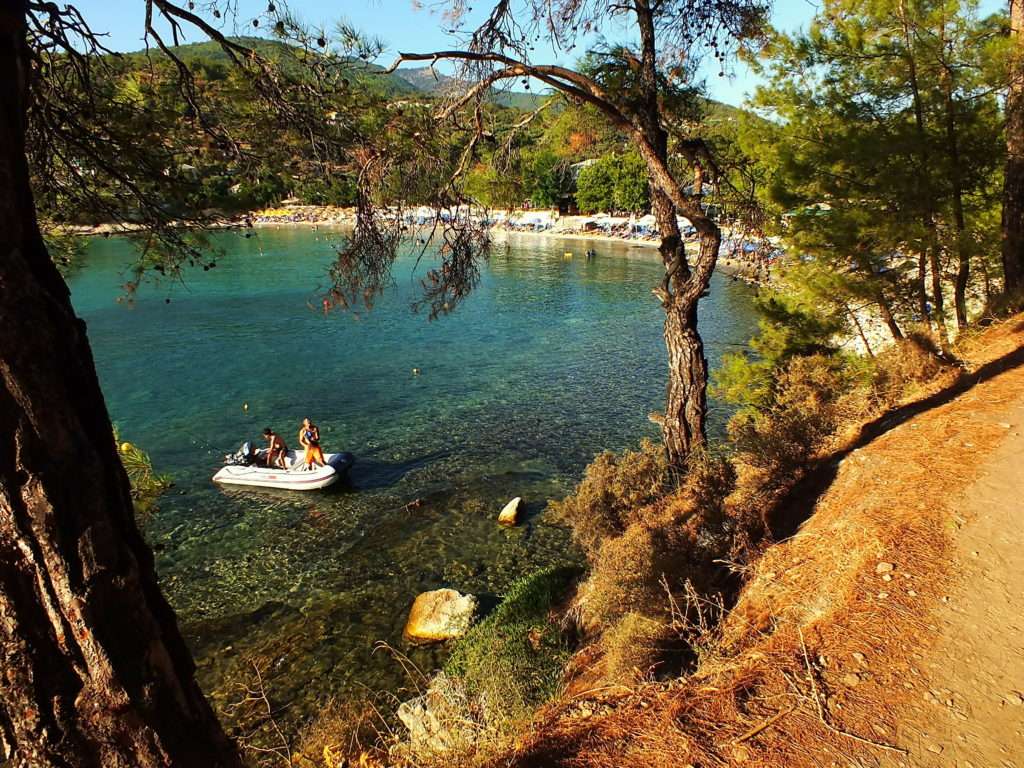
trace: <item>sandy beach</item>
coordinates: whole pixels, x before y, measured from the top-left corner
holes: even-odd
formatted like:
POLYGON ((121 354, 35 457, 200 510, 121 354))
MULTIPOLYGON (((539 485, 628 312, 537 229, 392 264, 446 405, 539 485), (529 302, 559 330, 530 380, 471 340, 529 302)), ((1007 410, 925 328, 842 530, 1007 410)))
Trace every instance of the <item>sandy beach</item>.
MULTIPOLYGON (((599 229, 580 231, 587 222, 593 222, 595 217, 579 216, 558 217, 547 211, 501 211, 492 213, 496 220, 490 229, 496 243, 518 238, 541 240, 575 241, 584 244, 607 244, 624 245, 653 252, 661 244, 656 234, 634 235, 608 233, 599 229), (546 229, 528 228, 538 223, 546 229)), ((355 209, 332 206, 290 205, 212 219, 205 226, 212 229, 306 227, 344 230, 355 225, 355 209)), ((755 284, 763 284, 770 280, 770 274, 753 261, 729 255, 724 246, 715 267, 724 273, 755 284)), ((104 223, 92 226, 69 226, 60 228, 66 233, 83 236, 103 236, 131 234, 142 229, 141 225, 104 223)), ((596 217, 614 223, 613 231, 621 231, 629 220, 623 217, 596 217)), ((692 237, 686 240, 689 250, 696 249, 697 239, 692 237)), ((726 227, 722 232, 727 241, 733 236, 726 227)))

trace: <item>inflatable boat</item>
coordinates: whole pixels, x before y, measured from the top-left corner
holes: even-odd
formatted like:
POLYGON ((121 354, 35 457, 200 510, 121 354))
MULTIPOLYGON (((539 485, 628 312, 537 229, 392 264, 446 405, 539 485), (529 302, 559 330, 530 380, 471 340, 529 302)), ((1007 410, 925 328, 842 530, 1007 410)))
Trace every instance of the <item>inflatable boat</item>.
POLYGON ((323 456, 327 463, 321 467, 306 469, 303 459, 304 451, 289 450, 285 455, 286 468, 270 468, 261 465, 266 452, 264 448, 251 453, 246 444, 239 452, 225 457, 226 464, 212 478, 214 482, 227 485, 248 486, 302 491, 322 489, 334 484, 338 479, 345 476, 354 462, 354 456, 350 453, 328 453, 323 456))

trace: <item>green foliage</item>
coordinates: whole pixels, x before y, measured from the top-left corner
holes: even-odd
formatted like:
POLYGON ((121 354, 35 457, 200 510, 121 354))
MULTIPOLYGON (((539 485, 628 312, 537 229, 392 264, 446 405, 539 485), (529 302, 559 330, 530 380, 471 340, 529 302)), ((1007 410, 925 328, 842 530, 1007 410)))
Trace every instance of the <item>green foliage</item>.
POLYGON ((489 207, 510 209, 519 206, 527 196, 517 174, 499 172, 490 165, 479 164, 468 174, 465 184, 465 192, 474 199, 489 207))
POLYGON ((646 164, 635 149, 621 154, 605 155, 580 170, 577 180, 576 202, 581 211, 586 213, 618 211, 623 212, 639 212, 649 208, 649 190, 646 164))
POLYGON ((538 145, 553 152, 565 161, 571 163, 593 158, 614 152, 622 143, 621 133, 610 127, 605 116, 591 105, 578 105, 568 104, 562 109, 549 115, 541 133, 537 138, 538 145))
POLYGON ((615 204, 615 179, 612 157, 601 158, 590 164, 580 169, 576 183, 576 204, 583 213, 590 213, 614 210, 615 204))
POLYGON ((808 286, 820 304, 844 309, 847 302, 859 307, 884 304, 900 324, 920 323, 922 295, 938 304, 918 260, 927 254, 937 259, 940 271, 953 271, 964 257, 977 275, 997 231, 1003 145, 997 96, 1001 39, 999 18, 979 18, 974 0, 903 2, 899 0, 828 0, 804 34, 774 34, 762 60, 768 84, 758 89, 753 105, 777 118, 768 126, 747 116, 740 123, 739 140, 747 157, 755 159, 761 200, 775 219, 776 229, 805 263, 820 273, 808 286), (954 209, 957 195, 963 203, 964 229, 959 233, 954 209))
POLYGON ((845 319, 827 307, 813 301, 813 293, 800 289, 799 285, 790 280, 779 284, 767 295, 758 298, 757 304, 762 316, 759 322, 760 334, 750 342, 752 353, 729 353, 724 356, 721 368, 712 373, 711 393, 727 402, 744 407, 764 407, 772 401, 776 372, 795 357, 815 354, 830 355, 835 354, 834 337, 845 328, 845 319))
POLYGON ((293 193, 302 203, 310 205, 355 206, 357 193, 355 181, 350 176, 336 175, 326 178, 317 178, 297 180, 293 189, 293 193))
POLYGON ((667 461, 662 447, 645 438, 637 451, 625 451, 619 455, 608 450, 599 454, 587 468, 584 477, 572 493, 560 501, 549 501, 548 511, 571 527, 573 536, 591 559, 596 556, 604 540, 622 534, 644 507, 660 498, 666 490, 670 480, 667 461))
POLYGON ((137 514, 143 515, 149 511, 156 499, 166 491, 172 484, 170 476, 156 473, 149 455, 135 444, 121 440, 119 431, 115 426, 114 437, 120 458, 131 485, 131 493, 137 514))
POLYGON ((246 209, 264 207, 275 203, 286 197, 288 190, 288 186, 284 178, 279 174, 267 170, 257 175, 239 182, 234 203, 230 206, 246 209))
POLYGON ((614 203, 617 210, 635 213, 647 210, 650 205, 649 195, 648 172, 645 162, 636 149, 633 148, 617 157, 614 169, 614 203))
POLYGON ((566 171, 563 161, 553 152, 546 150, 540 150, 535 153, 527 160, 525 178, 525 193, 535 207, 550 207, 556 204, 559 198, 566 188, 566 171))
POLYGON ((62 275, 66 278, 80 265, 84 250, 85 238, 52 227, 48 227, 44 224, 42 228, 47 250, 62 275))
POLYGON ((486 711, 488 725, 499 727, 527 717, 539 706, 553 697, 557 692, 562 670, 570 655, 569 643, 551 614, 555 606, 565 598, 579 572, 576 568, 552 566, 520 579, 510 587, 502 602, 494 611, 459 640, 444 668, 445 674, 461 682, 470 699, 480 702, 486 711))

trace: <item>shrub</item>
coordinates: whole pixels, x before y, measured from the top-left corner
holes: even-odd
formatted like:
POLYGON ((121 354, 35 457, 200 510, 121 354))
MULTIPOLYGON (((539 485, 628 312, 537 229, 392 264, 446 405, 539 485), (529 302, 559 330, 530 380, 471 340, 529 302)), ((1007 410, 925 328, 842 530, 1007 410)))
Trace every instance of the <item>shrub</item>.
POLYGON ((574 535, 588 553, 590 575, 578 593, 572 612, 584 631, 597 631, 617 623, 626 613, 633 612, 653 618, 664 618, 668 607, 663 580, 671 582, 689 578, 702 585, 709 585, 717 570, 712 561, 729 553, 734 525, 725 501, 735 487, 736 473, 728 457, 705 450, 695 451, 689 458, 680 485, 670 492, 669 471, 662 451, 646 440, 638 451, 597 456, 575 493, 562 502, 551 502, 551 508, 572 525, 574 535))
POLYGON ((730 420, 728 428, 730 436, 744 464, 763 471, 776 484, 786 483, 795 470, 821 449, 840 423, 860 407, 853 396, 858 383, 856 377, 844 367, 842 358, 812 355, 805 357, 794 357, 778 372, 770 405, 760 410, 742 412, 730 420))
POLYGON ((936 377, 947 365, 940 356, 940 351, 931 337, 922 333, 913 333, 901 342, 879 354, 875 359, 872 379, 872 389, 876 399, 882 405, 889 405, 913 393, 913 389, 919 385, 936 377))
POLYGON ((651 617, 663 617, 668 609, 662 579, 673 582, 686 576, 707 584, 711 551, 702 547, 704 520, 687 501, 673 505, 657 519, 639 522, 630 526, 621 536, 606 540, 601 547, 591 567, 590 575, 578 594, 575 610, 581 627, 587 632, 609 627, 631 611, 651 617))
POLYGON ((342 702, 331 698, 320 710, 315 717, 301 729, 292 754, 294 763, 298 765, 315 766, 366 765, 368 757, 378 751, 386 738, 387 726, 374 702, 366 700, 354 700, 342 702))
POLYGON ((721 367, 713 373, 710 391, 718 398, 746 409, 761 409, 771 405, 775 393, 774 380, 779 370, 784 369, 794 358, 814 356, 832 357, 838 352, 833 342, 834 337, 844 329, 842 319, 798 291, 788 288, 770 293, 756 302, 762 316, 759 322, 759 334, 750 343, 752 353, 727 353, 721 367))
POLYGON ((651 672, 661 658, 671 630, 666 624, 635 612, 631 612, 624 615, 617 623, 604 633, 601 641, 604 654, 604 676, 607 681, 628 684, 648 678, 651 672))
POLYGON ((571 527, 574 538, 592 561, 605 539, 621 535, 632 521, 638 518, 643 508, 661 498, 667 489, 669 481, 668 465, 662 448, 649 440, 644 440, 638 450, 621 453, 603 452, 587 467, 584 477, 573 492, 562 501, 549 501, 548 510, 571 527))
POLYGON ((691 497, 694 508, 699 509, 707 524, 714 524, 726 515, 726 499, 735 488, 737 476, 735 468, 728 456, 720 453, 713 453, 708 447, 693 452, 688 458, 683 489, 691 497))
POLYGON ((580 570, 570 567, 549 567, 515 582, 497 609, 472 629, 459 641, 444 668, 444 673, 462 686, 467 697, 478 711, 471 715, 489 727, 498 728, 528 715, 556 693, 562 670, 570 655, 570 643, 551 616, 552 608, 565 597, 580 570))
POLYGON ((713 372, 709 388, 709 393, 720 400, 746 409, 762 407, 769 402, 772 389, 773 365, 763 360, 757 359, 744 352, 731 352, 725 354, 720 367, 713 372))

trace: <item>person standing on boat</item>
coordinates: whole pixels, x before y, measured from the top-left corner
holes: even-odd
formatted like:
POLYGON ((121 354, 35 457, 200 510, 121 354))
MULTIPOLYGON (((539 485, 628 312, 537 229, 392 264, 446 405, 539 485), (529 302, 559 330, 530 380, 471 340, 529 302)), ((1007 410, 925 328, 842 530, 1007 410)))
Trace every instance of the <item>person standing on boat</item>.
POLYGON ((285 459, 287 451, 287 447, 282 438, 272 431, 268 426, 263 432, 263 436, 268 442, 268 446, 266 458, 267 460, 266 466, 269 468, 278 467, 286 470, 285 459))
POLYGON ((299 431, 298 436, 300 444, 305 448, 305 462, 307 470, 326 465, 323 452, 320 446, 320 436, 318 428, 309 418, 305 418, 299 431))

